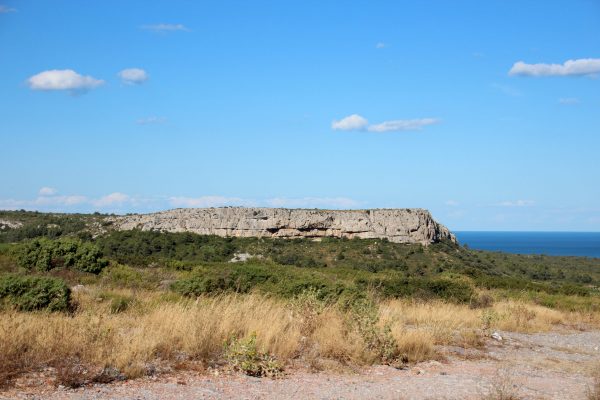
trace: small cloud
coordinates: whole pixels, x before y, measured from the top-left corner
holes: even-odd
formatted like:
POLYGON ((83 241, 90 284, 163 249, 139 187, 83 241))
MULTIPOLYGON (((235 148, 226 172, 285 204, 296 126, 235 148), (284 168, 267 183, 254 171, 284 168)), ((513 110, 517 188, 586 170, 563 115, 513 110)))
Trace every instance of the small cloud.
POLYGON ((473 52, 472 55, 473 57, 478 58, 482 58, 486 55, 482 52, 473 52))
POLYGON ((514 76, 531 76, 535 77, 542 76, 590 76, 600 73, 600 59, 589 58, 585 59, 568 60, 562 64, 547 64, 543 63, 533 64, 529 64, 522 61, 516 62, 509 71, 509 75, 514 76))
POLYGON ((165 117, 151 116, 148 117, 139 119, 135 122, 138 124, 141 125, 164 124, 167 120, 165 117))
POLYGON ((439 120, 432 118, 424 118, 420 119, 398 120, 385 121, 379 124, 371 125, 366 129, 371 132, 378 132, 410 131, 421 130, 425 126, 435 124, 439 122, 439 120))
POLYGON ((69 206, 81 204, 87 201, 87 197, 79 195, 71 195, 69 196, 56 196, 51 199, 54 199, 57 203, 57 204, 69 206))
POLYGON ((577 98, 561 98, 558 100, 559 104, 568 105, 580 104, 580 100, 577 98))
POLYGON ((123 83, 130 85, 141 84, 149 79, 149 75, 145 70, 137 68, 129 68, 123 70, 118 73, 118 75, 121 79, 123 83))
POLYGON ((52 196, 56 194, 57 192, 58 191, 54 188, 50 187, 42 187, 41 189, 40 187, 39 194, 41 196, 52 196))
POLYGON ((159 32, 166 33, 164 32, 182 31, 189 32, 191 31, 187 27, 182 24, 171 24, 162 23, 158 24, 146 25, 140 27, 145 30, 149 30, 155 32, 159 32))
POLYGON ((519 90, 513 87, 506 85, 496 83, 492 83, 491 87, 501 92, 506 95, 513 96, 521 96, 522 94, 519 90))
POLYGON ((518 200, 514 201, 505 201, 494 204, 493 205, 493 206, 504 207, 525 207, 532 206, 536 203, 535 202, 531 200, 518 200))
POLYGON ((110 206, 121 205, 131 200, 130 196, 119 192, 115 192, 95 200, 91 200, 91 204, 96 207, 101 207, 99 208, 110 206))
POLYGON ((340 120, 333 120, 331 127, 334 130, 350 131, 355 130, 362 130, 366 128, 368 124, 367 119, 357 114, 353 114, 340 120))
POLYGON ((14 8, 12 8, 5 5, 0 5, 0 14, 15 12, 18 11, 14 8))
POLYGON ((27 80, 30 89, 35 90, 49 91, 52 90, 65 90, 73 92, 80 92, 89 90, 105 84, 103 80, 96 79, 90 76, 83 76, 70 69, 64 70, 50 70, 39 73, 31 77, 27 80))
POLYGON ((326 208, 343 209, 356 208, 361 204, 357 201, 349 198, 341 197, 332 197, 334 198, 327 197, 323 198, 317 197, 306 197, 302 198, 274 198, 266 200, 266 204, 270 207, 285 208, 326 208))
POLYGON ((388 45, 387 44, 382 42, 377 42, 379 43, 376 43, 375 47, 378 49, 382 49, 388 47, 388 45))
POLYGON ((202 196, 197 198, 187 197, 169 197, 169 204, 174 207, 185 207, 200 208, 211 207, 234 206, 250 206, 255 205, 255 202, 250 200, 235 197, 213 196, 202 196))
POLYGON ((38 197, 32 200, 4 199, 0 199, 0 209, 28 209, 33 210, 60 207, 70 207, 80 205, 86 203, 88 199, 84 196, 76 195, 56 195, 56 190, 52 188, 41 188, 38 197))
POLYGON ((331 127, 333 130, 354 131, 366 130, 370 132, 375 132, 379 133, 383 132, 408 131, 420 130, 425 126, 435 124, 439 122, 439 119, 429 118, 402 120, 395 120, 385 121, 379 124, 369 125, 368 120, 365 118, 357 114, 353 114, 340 120, 333 120, 331 127))
POLYGON ((460 203, 454 200, 448 200, 444 203, 448 206, 455 207, 460 205, 460 203))

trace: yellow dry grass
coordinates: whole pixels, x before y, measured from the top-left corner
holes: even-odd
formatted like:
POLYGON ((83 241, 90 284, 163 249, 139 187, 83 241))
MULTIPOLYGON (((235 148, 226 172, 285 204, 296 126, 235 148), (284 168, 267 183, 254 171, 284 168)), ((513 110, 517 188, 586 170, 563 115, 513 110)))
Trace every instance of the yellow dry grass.
MULTIPOLYGON (((76 294, 80 309, 73 315, 54 313, 25 313, 7 310, 0 314, 0 361, 9 360, 14 371, 32 369, 62 360, 71 359, 98 366, 114 366, 131 378, 144 374, 148 364, 160 360, 172 361, 183 356, 198 360, 212 360, 221 358, 225 342, 234 337, 247 337, 255 332, 259 351, 274 355, 283 363, 297 357, 308 356, 329 359, 351 364, 377 363, 376 353, 353 322, 354 316, 334 306, 322 306, 318 311, 294 308, 289 302, 258 295, 230 295, 202 298, 195 301, 178 298, 165 298, 161 294, 148 292, 114 291, 106 295, 97 288, 76 294), (109 296, 121 296, 135 299, 123 313, 111 312, 109 296)), ((435 358, 435 345, 454 344, 469 346, 479 346, 482 336, 494 329, 525 332, 546 331, 559 324, 575 324, 585 320, 585 316, 553 310, 536 305, 511 301, 499 302, 487 309, 472 309, 467 306, 435 301, 426 303, 407 300, 391 300, 378 303, 379 319, 377 327, 382 332, 387 328, 394 340, 398 354, 411 362, 435 358)))

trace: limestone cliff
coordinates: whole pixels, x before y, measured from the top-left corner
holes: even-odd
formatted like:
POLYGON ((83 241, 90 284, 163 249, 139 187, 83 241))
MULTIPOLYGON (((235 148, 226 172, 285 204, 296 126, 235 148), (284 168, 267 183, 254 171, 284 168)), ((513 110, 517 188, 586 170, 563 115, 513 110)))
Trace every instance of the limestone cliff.
POLYGON ((397 243, 412 243, 431 244, 445 239, 456 242, 455 236, 444 226, 436 222, 428 211, 423 209, 383 209, 361 210, 334 210, 263 208, 226 207, 222 208, 200 208, 178 209, 148 214, 136 214, 111 218, 115 227, 120 230, 129 230, 133 229, 175 232, 193 232, 198 234, 241 237, 308 238, 330 237, 363 238, 384 238, 397 243))

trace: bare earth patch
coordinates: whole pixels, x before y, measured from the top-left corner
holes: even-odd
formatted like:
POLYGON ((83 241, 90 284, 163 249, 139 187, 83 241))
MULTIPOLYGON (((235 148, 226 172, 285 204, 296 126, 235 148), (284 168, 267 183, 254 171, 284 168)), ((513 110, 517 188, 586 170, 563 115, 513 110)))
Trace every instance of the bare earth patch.
POLYGON ((591 332, 543 333, 531 334, 500 332, 504 341, 488 340, 483 350, 463 349, 459 347, 443 347, 439 349, 444 355, 444 360, 423 362, 406 369, 397 369, 387 366, 377 366, 344 373, 323 372, 313 373, 291 368, 283 379, 254 378, 240 374, 224 374, 208 370, 201 372, 180 372, 109 384, 97 384, 76 389, 57 388, 42 374, 21 378, 11 390, 0 394, 0 399, 153 399, 394 399, 498 399, 498 393, 518 399, 584 399, 593 384, 591 376, 600 364, 600 330, 591 332))

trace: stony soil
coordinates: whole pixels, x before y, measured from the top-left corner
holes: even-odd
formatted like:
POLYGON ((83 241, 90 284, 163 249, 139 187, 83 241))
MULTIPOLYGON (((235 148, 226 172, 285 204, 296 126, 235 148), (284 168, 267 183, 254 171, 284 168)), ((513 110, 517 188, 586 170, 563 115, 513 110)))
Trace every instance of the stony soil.
POLYGON ((429 361, 401 370, 386 366, 376 366, 355 371, 310 373, 299 369, 291 371, 282 379, 253 378, 237 374, 219 374, 215 371, 187 372, 108 384, 100 384, 77 389, 56 388, 30 378, 21 381, 8 392, 0 393, 0 399, 109 399, 130 400, 210 399, 482 399, 491 394, 514 394, 519 399, 585 399, 587 390, 592 384, 590 374, 600 366, 600 331, 586 332, 523 334, 500 332, 503 338, 501 342, 490 339, 483 350, 448 347, 440 349, 444 355, 441 362, 429 361))

